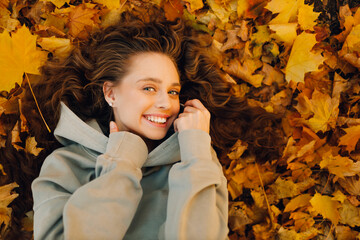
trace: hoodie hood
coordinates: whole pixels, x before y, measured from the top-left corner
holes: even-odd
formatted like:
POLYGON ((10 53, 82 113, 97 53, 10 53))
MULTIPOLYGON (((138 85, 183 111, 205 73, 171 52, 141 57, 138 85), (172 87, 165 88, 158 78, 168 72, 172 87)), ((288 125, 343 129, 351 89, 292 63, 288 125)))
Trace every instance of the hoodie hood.
MULTIPOLYGON (((61 101, 61 112, 59 121, 54 131, 54 136, 62 145, 67 146, 73 144, 79 144, 100 154, 106 153, 105 152, 109 137, 104 135, 99 125, 95 119, 85 122, 78 117, 65 103, 61 101)), ((146 161, 143 167, 148 167, 171 164, 180 160, 180 149, 178 139, 178 132, 173 132, 171 127, 165 138, 168 138, 150 152, 146 161)))

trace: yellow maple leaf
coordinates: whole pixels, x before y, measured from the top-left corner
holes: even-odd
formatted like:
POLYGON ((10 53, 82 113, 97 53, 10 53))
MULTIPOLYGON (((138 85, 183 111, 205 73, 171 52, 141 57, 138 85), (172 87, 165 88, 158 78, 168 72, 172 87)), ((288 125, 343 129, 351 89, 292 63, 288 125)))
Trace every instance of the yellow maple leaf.
POLYGON ((73 46, 71 43, 70 39, 62 38, 57 38, 54 36, 46 38, 40 38, 38 42, 38 43, 42 48, 47 50, 53 53, 53 54, 61 59, 63 59, 67 57, 70 53, 73 48, 73 46))
POLYGON ((275 18, 271 20, 269 24, 283 24, 295 21, 298 9, 301 5, 302 4, 301 0, 271 0, 267 5, 265 8, 269 10, 273 13, 279 13, 275 18))
POLYGON ((94 2, 99 3, 104 5, 109 9, 116 9, 121 8, 119 7, 123 5, 120 5, 120 0, 94 0, 94 2))
POLYGON ((71 1, 69 0, 43 0, 45 1, 49 1, 53 3, 57 8, 61 8, 65 3, 69 3, 71 1))
POLYGON ((315 132, 321 131, 325 132, 329 130, 329 127, 335 128, 338 115, 339 111, 338 104, 339 106, 339 99, 335 97, 336 98, 331 98, 328 94, 324 94, 319 91, 315 89, 312 95, 312 99, 310 101, 312 105, 312 111, 315 115, 307 121, 307 123, 311 129, 315 132))
POLYGON ((221 21, 223 23, 227 23, 232 12, 236 12, 237 10, 237 2, 236 0, 232 0, 226 9, 224 6, 220 5, 214 0, 207 0, 207 2, 211 9, 214 13, 221 21))
POLYGON ((360 52, 360 24, 356 24, 358 25, 354 26, 349 34, 346 39, 343 46, 342 52, 346 50, 346 52, 351 53, 355 51, 358 52, 360 52))
POLYGON ((329 172, 339 177, 344 179, 345 176, 353 176, 360 172, 359 166, 360 166, 359 164, 355 164, 352 160, 347 157, 343 157, 339 155, 335 156, 334 157, 330 149, 329 151, 328 151, 322 155, 322 160, 320 163, 320 167, 323 168, 327 168, 329 172))
POLYGON ((347 128, 342 129, 347 133, 344 136, 340 137, 340 140, 339 145, 346 145, 346 150, 350 152, 355 150, 356 145, 358 141, 360 138, 360 125, 356 125, 358 126, 354 126, 347 128))
POLYGON ((14 86, 15 82, 21 85, 24 73, 36 74, 40 74, 39 70, 38 68, 43 65, 46 59, 47 55, 45 52, 37 50, 36 45, 36 36, 32 35, 25 25, 18 29, 16 33, 12 33, 11 38, 7 31, 3 31, 0 35, 0 70, 1 74, 0 81, 1 90, 10 91, 14 86))
POLYGON ((336 225, 339 222, 340 216, 338 209, 342 205, 337 201, 335 201, 331 199, 331 197, 317 193, 311 198, 310 202, 316 212, 320 213, 324 218, 326 218, 330 219, 332 223, 336 225))
POLYGON ((203 8, 204 5, 202 0, 185 0, 186 3, 187 1, 190 5, 191 12, 193 12, 199 9, 203 8))
POLYGON ((10 221, 12 210, 13 209, 6 207, 20 194, 15 193, 11 193, 11 191, 15 188, 20 186, 15 182, 8 184, 0 187, 0 226, 3 224, 5 224, 5 229, 6 229, 10 221))
POLYGON ((269 36, 279 41, 281 41, 288 45, 292 45, 292 44, 295 39, 297 35, 296 31, 297 27, 297 23, 288 23, 284 24, 273 24, 269 25, 270 30, 274 31, 276 33, 273 33, 269 36))
POLYGON ((309 204, 310 199, 312 198, 310 194, 302 194, 290 200, 286 206, 284 210, 284 212, 290 212, 296 210, 298 208, 303 207, 309 204))
POLYGON ((339 190, 336 191, 336 192, 331 195, 335 196, 331 199, 335 200, 340 201, 338 202, 345 203, 343 202, 347 199, 346 195, 345 195, 339 190))
POLYGON ((319 52, 315 54, 310 51, 316 43, 315 34, 305 33, 307 32, 303 32, 298 36, 297 36, 294 42, 290 55, 285 71, 286 73, 286 79, 289 83, 292 80, 296 82, 304 82, 304 73, 318 70, 319 65, 325 60, 319 52))
POLYGON ((317 19, 320 14, 320 12, 314 12, 313 10, 313 6, 308 6, 310 5, 303 4, 299 9, 298 17, 298 21, 300 26, 303 30, 314 30, 313 28, 316 24, 315 20, 317 19))

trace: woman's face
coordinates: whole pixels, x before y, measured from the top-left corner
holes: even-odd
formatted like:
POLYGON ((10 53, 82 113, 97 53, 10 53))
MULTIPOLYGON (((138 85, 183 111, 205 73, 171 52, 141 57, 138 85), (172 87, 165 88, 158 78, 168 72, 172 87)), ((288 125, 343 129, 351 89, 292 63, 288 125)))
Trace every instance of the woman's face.
POLYGON ((167 132, 176 118, 179 112, 179 95, 180 89, 179 76, 176 67, 173 62, 168 56, 158 53, 141 53, 130 58, 130 63, 127 70, 127 74, 121 79, 117 87, 107 88, 109 83, 104 83, 104 91, 106 100, 113 103, 114 117, 120 131, 128 131, 149 139, 158 140, 164 138, 167 132), (111 89, 109 92, 105 89, 111 89))

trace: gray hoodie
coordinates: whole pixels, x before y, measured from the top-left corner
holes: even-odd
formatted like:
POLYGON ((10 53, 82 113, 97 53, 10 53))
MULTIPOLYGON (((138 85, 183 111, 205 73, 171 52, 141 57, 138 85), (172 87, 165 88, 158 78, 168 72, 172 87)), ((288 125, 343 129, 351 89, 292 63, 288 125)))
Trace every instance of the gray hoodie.
POLYGON ((34 239, 60 239, 81 240, 132 239, 137 240, 150 239, 217 240, 228 239, 228 200, 227 181, 223 174, 221 166, 211 145, 210 135, 203 130, 191 129, 174 133, 149 153, 146 145, 142 138, 135 134, 123 131, 112 133, 108 137, 103 134, 95 119, 85 123, 69 109, 65 104, 61 101, 61 116, 54 133, 57 140, 64 146, 53 151, 45 160, 41 168, 40 175, 32 183, 34 219, 34 239))

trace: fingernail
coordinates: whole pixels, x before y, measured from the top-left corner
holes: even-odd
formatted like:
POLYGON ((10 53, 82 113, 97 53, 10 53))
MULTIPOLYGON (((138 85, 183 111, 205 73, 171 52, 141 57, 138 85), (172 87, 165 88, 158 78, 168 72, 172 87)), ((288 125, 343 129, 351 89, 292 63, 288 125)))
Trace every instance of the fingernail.
POLYGON ((116 125, 115 122, 111 121, 110 124, 110 128, 114 129, 115 127, 116 129, 116 125))

